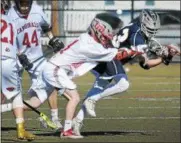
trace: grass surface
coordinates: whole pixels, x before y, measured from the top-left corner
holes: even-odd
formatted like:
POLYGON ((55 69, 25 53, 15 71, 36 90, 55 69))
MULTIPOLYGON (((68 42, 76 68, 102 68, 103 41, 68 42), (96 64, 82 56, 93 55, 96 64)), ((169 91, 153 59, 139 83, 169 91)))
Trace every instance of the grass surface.
MULTIPOLYGON (((84 122, 84 125, 82 129, 82 133, 86 138, 76 140, 66 139, 61 139, 59 136, 59 132, 55 132, 50 129, 45 129, 41 127, 39 121, 37 121, 37 114, 31 111, 25 112, 26 124, 26 129, 37 135, 36 142, 180 142, 180 64, 173 64, 169 66, 162 65, 153 69, 146 71, 135 65, 126 66, 131 70, 128 73, 130 83, 130 87, 128 91, 124 93, 110 97, 112 98, 100 100, 97 104, 96 109, 97 117, 93 118, 87 117, 84 122)), ((1 142, 7 142, 16 141, 16 128, 14 119, 11 112, 7 113, 3 113, 2 115, 1 142)), ((90 87, 94 80, 94 78, 90 73, 74 81, 78 84, 78 89, 82 99, 90 87)), ((62 97, 58 97, 59 111, 59 115, 63 122, 65 113, 64 107, 67 101, 62 97)), ((25 72, 23 86, 25 94, 30 84, 27 74, 25 72)), ((48 115, 50 115, 50 111, 47 102, 38 109, 48 115)), ((24 95, 25 100, 30 97, 24 95)), ((80 108, 80 104, 77 110, 80 108)))

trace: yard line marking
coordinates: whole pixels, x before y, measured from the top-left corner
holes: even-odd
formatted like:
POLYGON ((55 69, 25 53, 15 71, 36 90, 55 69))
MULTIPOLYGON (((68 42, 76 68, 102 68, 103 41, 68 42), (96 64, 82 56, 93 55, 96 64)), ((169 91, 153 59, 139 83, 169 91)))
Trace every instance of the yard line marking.
MULTIPOLYGON (((176 101, 180 102, 180 98, 173 98, 175 97, 171 98, 172 97, 164 98, 156 98, 158 97, 153 98, 145 97, 146 98, 141 97, 137 97, 133 98, 134 97, 129 98, 131 97, 123 98, 119 97, 115 97, 109 96, 111 97, 106 97, 100 100, 126 100, 124 99, 132 100, 147 101, 176 101)), ((67 100, 63 98, 62 98, 58 98, 58 100, 67 100)), ((85 97, 81 98, 81 100, 85 99, 83 98, 85 97)), ((59 95, 60 97, 62 96, 60 95, 59 95)))
POLYGON ((180 119, 180 117, 110 117, 106 118, 101 117, 97 118, 86 118, 84 119, 89 119, 93 120, 91 119, 95 120, 93 119, 98 120, 106 120, 104 119, 113 120, 111 119, 118 120, 126 120, 124 119, 129 120, 138 120, 153 119, 163 119, 167 120, 172 119, 180 119))
POLYGON ((160 82, 148 83, 144 83, 143 81, 143 84, 155 84, 164 85, 168 85, 172 84, 172 85, 176 84, 174 85, 180 85, 180 82, 160 82))
MULTIPOLYGON (((167 120, 180 119, 181 117, 100 117, 96 118, 86 118, 84 119, 93 120, 146 120, 144 119, 150 120, 150 119, 154 120, 158 119, 159 120, 167 120)), ((8 118, 3 119, 2 117, 1 121, 8 121, 15 120, 12 118, 10 118, 6 119, 8 118)), ((35 120, 35 118, 25 118, 25 120, 35 120)), ((65 118, 60 118, 62 120, 65 118)))
MULTIPOLYGON (((115 109, 119 109, 117 110, 122 109, 128 109, 126 108, 131 109, 180 109, 180 107, 135 107, 129 106, 131 107, 118 107, 120 108, 112 107, 96 107, 96 109, 102 110, 115 109)), ((41 110, 50 110, 50 108, 38 108, 41 110)), ((57 108, 60 110, 65 110, 65 108, 57 108)))

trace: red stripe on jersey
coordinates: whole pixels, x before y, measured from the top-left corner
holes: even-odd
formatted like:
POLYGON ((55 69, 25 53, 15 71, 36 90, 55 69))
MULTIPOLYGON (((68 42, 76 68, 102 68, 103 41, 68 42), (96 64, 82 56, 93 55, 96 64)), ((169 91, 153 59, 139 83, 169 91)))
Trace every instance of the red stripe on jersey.
POLYGON ((60 49, 60 54, 61 54, 65 51, 67 50, 72 46, 80 40, 76 40, 74 41, 67 46, 67 47, 62 49, 61 51, 60 49))

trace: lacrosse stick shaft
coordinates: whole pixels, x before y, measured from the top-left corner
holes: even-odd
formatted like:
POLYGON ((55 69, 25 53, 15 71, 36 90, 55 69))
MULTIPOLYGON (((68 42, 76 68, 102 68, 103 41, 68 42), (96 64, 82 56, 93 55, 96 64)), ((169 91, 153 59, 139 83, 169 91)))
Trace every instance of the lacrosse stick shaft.
POLYGON ((27 106, 34 111, 39 115, 41 114, 40 111, 39 111, 33 107, 23 100, 23 103, 27 106))
POLYGON ((32 64, 47 56, 53 53, 54 52, 52 47, 48 45, 47 46, 51 49, 49 49, 40 57, 31 62, 32 64))

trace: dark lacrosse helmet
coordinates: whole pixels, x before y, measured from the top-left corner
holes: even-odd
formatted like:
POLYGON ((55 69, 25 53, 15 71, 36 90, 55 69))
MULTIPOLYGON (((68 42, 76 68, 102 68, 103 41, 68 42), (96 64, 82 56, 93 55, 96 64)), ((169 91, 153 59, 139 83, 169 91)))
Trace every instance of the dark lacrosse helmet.
POLYGON ((17 9, 21 15, 26 16, 28 15, 30 11, 32 6, 33 0, 13 0, 15 1, 15 5, 17 9))

